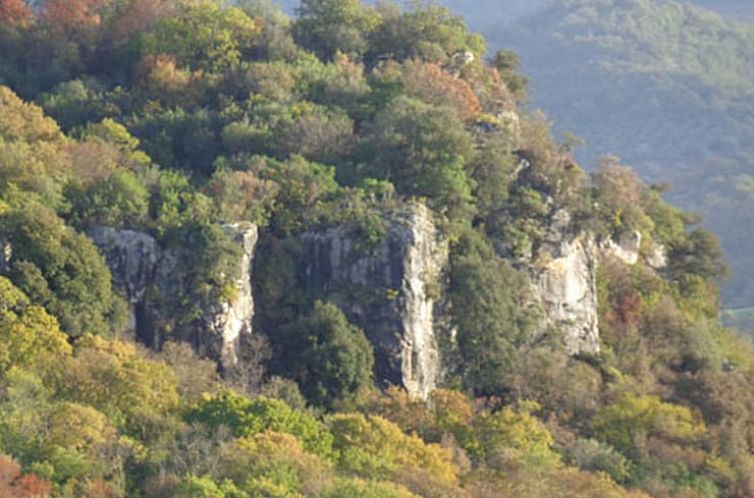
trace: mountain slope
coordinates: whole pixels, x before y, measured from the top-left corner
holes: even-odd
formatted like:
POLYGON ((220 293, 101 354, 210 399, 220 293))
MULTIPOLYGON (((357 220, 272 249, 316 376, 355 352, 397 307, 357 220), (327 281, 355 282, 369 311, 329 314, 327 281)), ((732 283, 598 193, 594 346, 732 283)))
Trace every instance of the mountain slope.
POLYGON ((750 187, 754 166, 754 27, 720 17, 712 12, 676 2, 624 1, 590 1, 560 1, 523 20, 521 24, 491 33, 492 45, 510 46, 519 52, 531 78, 535 105, 542 107, 558 122, 558 129, 571 131, 587 140, 577 153, 586 165, 593 164, 602 153, 615 153, 653 182, 672 184, 670 198, 682 206, 696 210, 720 236, 733 270, 731 280, 725 289, 725 302, 732 307, 750 306, 754 299, 754 237, 740 228, 754 224, 754 198, 750 187))

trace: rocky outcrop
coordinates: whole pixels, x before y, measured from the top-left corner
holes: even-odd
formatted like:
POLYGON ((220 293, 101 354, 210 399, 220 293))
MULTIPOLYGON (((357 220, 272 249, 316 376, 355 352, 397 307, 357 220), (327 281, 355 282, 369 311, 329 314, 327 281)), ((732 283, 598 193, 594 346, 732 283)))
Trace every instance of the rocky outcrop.
POLYGON ((111 271, 114 285, 125 296, 131 307, 133 331, 140 340, 158 350, 168 337, 191 342, 199 354, 218 360, 225 369, 238 363, 238 348, 243 334, 251 334, 254 305, 251 287, 251 266, 257 239, 257 226, 245 223, 223 226, 224 231, 240 249, 238 275, 232 299, 210 303, 201 310, 201 316, 187 324, 177 319, 169 303, 181 294, 180 286, 186 281, 181 276, 192 270, 181 264, 184 254, 193 248, 162 249, 152 236, 142 232, 101 227, 92 228, 89 234, 104 256, 111 271))
POLYGON ((565 348, 571 354, 597 353, 599 348, 598 309, 596 282, 596 272, 599 255, 597 245, 592 237, 585 233, 569 240, 564 240, 552 249, 552 257, 541 270, 535 272, 534 280, 535 294, 540 299, 544 313, 543 328, 554 328, 561 334, 565 348))
POLYGON ((599 352, 598 304, 597 300, 596 277, 600 254, 599 246, 592 235, 575 229, 569 213, 562 209, 555 209, 547 219, 543 239, 534 256, 519 263, 530 276, 533 298, 543 313, 539 328, 541 335, 550 332, 559 336, 566 350, 571 354, 591 354, 599 352))
POLYGON ((635 265, 641 260, 650 268, 656 271, 664 269, 667 265, 667 251, 664 245, 658 243, 652 240, 643 243, 645 247, 642 247, 643 239, 641 232, 636 231, 622 233, 617 242, 611 239, 602 242, 600 246, 602 257, 609 257, 617 259, 628 265, 635 265))
POLYGON ((646 264, 655 271, 659 271, 665 269, 668 265, 668 258, 667 249, 664 245, 652 242, 649 248, 648 248, 644 257, 646 264))
POLYGON ((213 304, 203 316, 204 325, 203 329, 208 331, 208 337, 212 339, 215 356, 218 350, 225 366, 234 365, 238 363, 242 335, 252 333, 252 321, 254 314, 254 303, 251 284, 251 269, 258 237, 257 226, 250 224, 237 223, 223 226, 226 233, 241 250, 241 256, 238 262, 239 267, 238 278, 235 283, 235 298, 232 302, 224 301, 213 304))
POLYGON ((534 257, 523 262, 531 277, 534 296, 544 313, 540 328, 542 333, 551 330, 560 335, 567 351, 572 354, 594 354, 600 351, 598 312, 598 300, 596 287, 597 271, 601 262, 608 258, 616 260, 631 266, 642 262, 655 271, 660 271, 667 266, 667 256, 665 247, 653 241, 644 241, 639 231, 627 231, 615 239, 597 239, 593 234, 574 228, 569 212, 555 208, 547 220, 544 238, 534 257))
POLYGON ((441 374, 440 354, 438 344, 439 336, 447 331, 441 318, 443 291, 446 285, 448 264, 448 245, 441 238, 429 210, 423 204, 412 204, 384 215, 385 233, 375 245, 365 248, 357 236, 342 226, 300 236, 304 248, 300 273, 303 285, 337 303, 351 321, 364 330, 374 348, 376 381, 382 386, 395 385, 403 386, 410 394, 426 399, 436 386, 441 374))
POLYGON ((617 242, 612 239, 608 239, 601 244, 601 248, 605 256, 616 258, 626 264, 633 265, 639 261, 640 253, 640 249, 642 241, 642 234, 638 231, 632 231, 621 234, 617 242))

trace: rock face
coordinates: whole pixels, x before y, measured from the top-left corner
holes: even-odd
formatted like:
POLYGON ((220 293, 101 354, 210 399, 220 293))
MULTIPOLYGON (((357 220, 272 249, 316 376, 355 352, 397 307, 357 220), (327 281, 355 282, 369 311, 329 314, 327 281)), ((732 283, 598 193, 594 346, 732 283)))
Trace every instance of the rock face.
POLYGON ((220 357, 224 366, 237 365, 242 335, 252 333, 252 321, 254 314, 254 303, 251 284, 251 269, 258 237, 257 227, 251 224, 241 223, 223 225, 224 230, 227 234, 241 250, 241 256, 238 262, 239 270, 239 277, 235 283, 235 299, 231 302, 225 301, 214 303, 206 310, 201 319, 197 343, 200 354, 211 357, 220 357))
POLYGON ((340 227, 304 234, 301 238, 304 248, 300 275, 306 287, 326 296, 340 306, 351 322, 363 329, 374 347, 376 380, 381 386, 401 385, 412 395, 426 399, 437 384, 441 371, 438 336, 448 330, 442 324, 442 294, 446 285, 448 264, 448 245, 440 237, 430 212, 424 205, 413 204, 385 215, 386 233, 374 247, 362 248, 357 237, 340 227))
POLYGON ((158 263, 162 252, 156 240, 148 234, 131 230, 122 230, 100 226, 90 230, 89 235, 99 248, 106 260, 111 272, 114 284, 125 296, 130 304, 134 304, 144 301, 147 292, 154 279, 158 263))
POLYGON ((540 298, 545 315, 543 326, 557 328, 563 335, 563 340, 566 350, 571 354, 595 353, 599 351, 598 306, 596 284, 596 272, 599 255, 597 245, 590 235, 581 235, 569 240, 564 240, 555 249, 552 259, 534 277, 535 294, 540 298))
POLYGON ((531 265, 530 270, 536 297, 540 300, 544 314, 542 329, 551 327, 561 332, 566 350, 571 354, 593 354, 600 351, 599 338, 598 303, 596 286, 597 270, 603 258, 614 258, 628 265, 635 265, 642 259, 651 269, 660 270, 667 264, 664 247, 654 243, 646 255, 641 253, 642 237, 639 231, 627 232, 621 235, 617 241, 610 239, 598 242, 593 235, 584 232, 575 234, 570 230, 570 218, 565 211, 558 211, 553 216, 543 249, 549 257, 542 266, 531 265))
POLYGON ((642 238, 642 234, 636 231, 622 233, 617 242, 611 239, 606 241, 602 244, 602 248, 605 254, 618 259, 628 265, 634 265, 639 261, 642 238))
POLYGON ((530 275, 532 295, 543 314, 539 327, 541 335, 551 331, 559 335, 566 350, 571 354, 592 354, 599 351, 598 306, 596 284, 596 275, 600 254, 598 245, 591 234, 582 232, 573 226, 570 214, 566 210, 554 208, 547 220, 543 240, 532 256, 519 261, 518 265, 530 275))
POLYGON ((190 324, 176 325, 176 320, 161 303, 177 297, 176 285, 183 281, 180 275, 188 270, 180 265, 180 254, 175 250, 163 250, 152 236, 142 232, 101 227, 92 228, 89 234, 104 256, 111 271, 114 284, 124 295, 131 306, 133 331, 141 341, 156 349, 167 339, 167 332, 172 337, 191 342, 199 354, 218 360, 226 368, 237 364, 239 344, 242 334, 251 334, 251 324, 254 311, 254 304, 251 289, 251 266, 257 239, 257 226, 250 224, 233 224, 223 226, 225 231, 240 248, 239 273, 233 302, 217 302, 206 306, 201 315, 190 324), (161 300, 154 299, 153 294, 161 295, 161 300))

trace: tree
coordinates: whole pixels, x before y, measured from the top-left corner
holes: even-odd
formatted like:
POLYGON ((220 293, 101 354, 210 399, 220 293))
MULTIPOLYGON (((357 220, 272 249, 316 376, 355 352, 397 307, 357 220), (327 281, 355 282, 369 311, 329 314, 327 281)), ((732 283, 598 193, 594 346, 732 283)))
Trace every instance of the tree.
POLYGON ((665 402, 655 396, 639 396, 625 395, 615 404, 603 407, 594 418, 591 425, 595 435, 598 439, 614 446, 619 450, 630 452, 635 449, 635 444, 640 444, 637 438, 659 437, 674 441, 692 444, 700 439, 707 431, 705 424, 686 407, 665 402))
POLYGON ((114 171, 110 176, 94 184, 84 191, 75 191, 73 186, 69 187, 67 196, 73 205, 72 209, 79 226, 104 225, 114 227, 129 227, 133 228, 146 224, 148 218, 149 194, 147 189, 131 171, 120 169, 114 171))
POLYGON ((288 368, 301 386, 303 394, 313 403, 319 406, 331 407, 339 401, 347 400, 361 389, 372 385, 374 358, 372 348, 363 331, 349 324, 346 317, 339 308, 332 303, 317 301, 311 313, 281 331, 285 338, 284 344, 278 346, 294 351, 288 368))
POLYGON ((465 385, 481 394, 500 394, 506 390, 506 377, 514 371, 518 355, 517 348, 526 343, 533 318, 532 310, 527 309, 525 285, 520 274, 513 269, 508 262, 496 255, 492 247, 479 233, 469 230, 463 237, 452 255, 451 270, 450 298, 455 310, 454 320, 458 328, 459 373, 465 385))
POLYGON ((175 375, 165 363, 146 359, 137 349, 136 345, 116 340, 110 341, 97 336, 86 335, 76 341, 74 357, 61 364, 54 384, 57 391, 65 399, 81 404, 92 406, 112 419, 124 420, 133 427, 157 415, 166 413, 178 404, 175 375))
POLYGON ((402 96, 397 98, 378 114, 369 126, 361 156, 368 165, 365 176, 392 181, 399 193, 406 195, 424 196, 430 199, 430 204, 439 210, 457 215, 466 211, 471 198, 471 186, 465 167, 474 154, 472 138, 450 109, 430 105, 415 99, 402 96))
POLYGON ((365 5, 359 0, 302 0, 301 4, 298 9, 298 17, 293 26, 293 35, 298 44, 314 52, 322 59, 331 60, 339 51, 349 55, 359 55, 367 49, 367 35, 378 26, 379 18, 375 10, 371 7, 365 5))
POLYGON ((268 430, 257 434, 238 439, 220 447, 220 469, 217 473, 219 478, 231 480, 251 496, 297 497, 316 493, 330 482, 333 473, 331 463, 307 451, 295 437, 288 434, 268 430))
POLYGON ((21 141, 32 143, 43 141, 50 142, 60 142, 63 137, 57 124, 52 119, 45 117, 42 109, 36 105, 23 102, 9 87, 0 86, 0 137, 12 141, 21 141))
POLYGON ((41 479, 33 474, 23 474, 20 467, 10 458, 0 454, 0 496, 11 498, 45 498, 52 492, 52 484, 48 481, 41 479))
MULTIPOLYGON (((419 99, 430 104, 449 107, 455 111, 460 119, 467 122, 477 116, 481 111, 481 103, 468 82, 454 76, 437 63, 429 63, 416 60, 407 60, 400 67, 400 80, 405 94, 419 99)), ((387 67, 381 70, 386 71, 387 67)))
POLYGON ((65 34, 70 35, 90 28, 94 28, 100 25, 102 21, 102 11, 112 0, 47 0, 44 5, 42 17, 53 26, 54 29, 59 30, 65 34))
POLYGON ((279 147, 278 153, 282 158, 296 153, 309 160, 331 165, 340 157, 348 155, 352 149, 355 142, 353 121, 343 112, 333 111, 323 107, 311 105, 307 106, 301 105, 296 108, 296 115, 292 121, 281 123, 277 132, 279 147))
POLYGON ((506 85, 512 94, 520 101, 524 99, 526 95, 528 82, 527 78, 519 74, 520 60, 519 55, 512 51, 505 49, 496 51, 490 63, 499 73, 502 77, 506 85))
POLYGON ((212 430, 222 426, 231 430, 236 437, 247 437, 267 431, 272 431, 291 435, 297 438, 306 450, 326 458, 332 458, 332 436, 316 418, 304 411, 294 410, 281 401, 260 396, 252 400, 231 391, 226 391, 214 396, 207 396, 187 413, 186 419, 191 422, 200 422, 212 430))
POLYGON ((705 229, 696 229, 689 234, 686 240, 676 244, 672 247, 671 262, 671 270, 679 276, 684 273, 696 275, 706 280, 718 281, 727 275, 728 270, 724 260, 723 253, 719 241, 712 231, 705 229))
POLYGON ((539 472, 546 472, 560 466, 560 457, 553 449, 554 439, 544 425, 535 417, 531 413, 531 408, 536 408, 525 403, 517 410, 507 407, 497 412, 483 416, 475 423, 476 435, 480 444, 480 451, 479 456, 489 462, 499 459, 503 465, 528 467, 539 472))
POLYGON ((49 369, 61 357, 70 355, 72 351, 68 344, 66 335, 60 331, 57 321, 41 307, 32 305, 27 296, 5 277, 0 277, 0 377, 12 367, 49 369))
POLYGON ((13 28, 24 28, 27 26, 33 15, 33 11, 24 0, 0 0, 0 24, 13 28))
POLYGON ((457 482, 458 470, 452 462, 451 451, 434 444, 426 444, 417 437, 404 434, 398 426, 378 416, 366 416, 359 414, 337 414, 330 417, 328 421, 334 437, 334 446, 339 456, 338 464, 341 469, 353 472, 363 477, 372 479, 389 478, 399 471, 426 471, 440 480, 449 483, 457 482))
POLYGON ((307 161, 300 156, 292 156, 289 160, 281 162, 274 161, 266 161, 261 158, 257 158, 252 168, 259 167, 266 162, 270 165, 266 169, 267 177, 278 185, 278 192, 276 198, 277 205, 271 221, 272 227, 280 234, 289 234, 297 231, 308 225, 307 221, 314 222, 321 216, 326 209, 328 201, 337 195, 341 190, 335 178, 335 168, 316 163, 307 161))
POLYGON ((343 480, 335 484, 332 489, 327 490, 322 496, 322 498, 413 498, 416 496, 403 487, 392 483, 360 480, 343 480))
POLYGON ((389 58, 401 61, 409 59, 419 59, 431 62, 447 62, 457 55, 464 55, 467 51, 473 59, 478 59, 486 50, 484 39, 479 35, 474 35, 469 32, 462 18, 453 14, 447 9, 433 3, 414 2, 412 10, 403 12, 394 4, 381 9, 382 23, 369 35, 369 50, 365 57, 371 64, 383 58, 389 58))
POLYGON ((246 220, 261 224, 267 222, 272 203, 277 193, 277 185, 271 181, 259 179, 252 171, 230 171, 219 167, 206 187, 206 192, 214 201, 218 219, 227 222, 234 222, 246 220))
POLYGON ((598 168, 593 176, 599 213, 605 222, 612 235, 619 235, 625 231, 634 230, 645 231, 652 228, 652 222, 642 210, 645 187, 636 174, 630 168, 620 165, 617 157, 607 156, 600 159, 598 168))
POLYGON ((11 248, 11 253, 7 273, 11 280, 35 302, 44 306, 57 317, 66 332, 75 337, 87 332, 102 333, 118 328, 122 319, 120 303, 112 291, 110 274, 104 260, 93 243, 83 235, 77 233, 47 208, 35 203, 20 209, 11 210, 0 215, 0 226, 11 248))
POLYGON ((164 17, 159 20, 152 33, 147 36, 145 43, 145 53, 157 54, 164 53, 174 56, 179 66, 188 66, 192 69, 201 69, 207 71, 221 71, 237 65, 252 49, 260 33, 260 25, 237 7, 222 7, 219 1, 203 0, 196 2, 186 2, 176 16, 164 17))

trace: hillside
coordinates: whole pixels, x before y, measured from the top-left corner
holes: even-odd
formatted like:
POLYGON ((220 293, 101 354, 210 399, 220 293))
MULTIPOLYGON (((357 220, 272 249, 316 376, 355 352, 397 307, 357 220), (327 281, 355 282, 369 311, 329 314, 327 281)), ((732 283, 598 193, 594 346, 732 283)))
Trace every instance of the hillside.
MULTIPOLYGON (((754 16, 754 6, 747 1, 697 0, 692 2, 500 1, 443 0, 438 3, 465 17, 470 26, 485 35, 492 49, 504 47, 513 49, 522 57, 523 69, 530 81, 530 105, 544 109, 556 124, 556 130, 573 132, 586 142, 575 151, 586 168, 593 168, 602 154, 617 154, 651 182, 671 185, 669 199, 702 215, 705 224, 721 238, 732 272, 722 291, 727 308, 740 309, 754 306, 753 237, 738 227, 751 225, 752 197, 749 185, 754 167, 751 147, 754 125, 751 120, 754 88, 752 34, 754 30, 748 19, 754 16)), ((291 14, 299 2, 291 0, 283 4, 291 14)), ((735 322, 751 330, 754 324, 735 322)))
MULTIPOLYGON (((494 45, 511 47, 519 52, 532 82, 534 103, 543 108, 558 122, 557 129, 572 131, 587 141, 576 153, 586 165, 594 164, 602 153, 615 153, 652 182, 672 184, 670 199, 703 215, 706 224, 720 236, 732 269, 731 278, 724 291, 726 306, 747 308, 754 300, 751 270, 754 266, 751 235, 740 227, 751 225, 754 206, 748 183, 754 169, 751 146, 754 127, 751 118, 753 107, 754 28, 681 3, 665 2, 585 2, 562 2, 534 14, 518 23, 498 30, 489 25, 485 30, 494 45)), ((705 2, 709 7, 720 8, 724 2, 705 2)))
POLYGON ((355 0, 307 0, 294 21, 266 1, 164 0, 50 0, 33 10, 20 0, 0 0, 0 498, 115 498, 736 498, 754 495, 754 346, 720 323, 719 284, 726 268, 716 237, 616 158, 606 158, 589 173, 572 156, 573 142, 555 140, 548 120, 526 108, 526 87, 513 53, 502 51, 485 60, 486 42, 455 15, 435 5, 373 7, 355 0))

